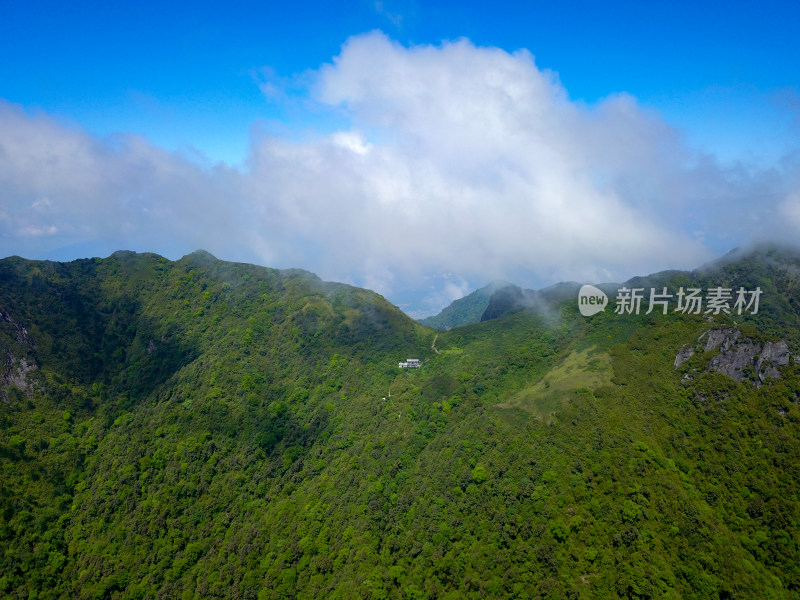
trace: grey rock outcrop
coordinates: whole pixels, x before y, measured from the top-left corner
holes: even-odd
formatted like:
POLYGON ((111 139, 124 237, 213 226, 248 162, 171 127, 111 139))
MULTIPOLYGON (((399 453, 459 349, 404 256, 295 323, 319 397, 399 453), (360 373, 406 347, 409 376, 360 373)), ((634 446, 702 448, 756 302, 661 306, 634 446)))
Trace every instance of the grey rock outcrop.
POLYGON ((17 342, 27 345, 33 348, 34 346, 29 336, 27 329, 20 323, 14 320, 9 313, 4 310, 0 309, 0 322, 5 322, 11 324, 15 330, 15 337, 17 342))
POLYGON ((0 309, 0 325, 7 324, 3 326, 4 331, 0 335, 0 358, 5 354, 5 360, 0 359, 0 401, 9 402, 9 388, 13 386, 23 392, 27 397, 31 397, 33 390, 33 384, 29 375, 38 367, 30 351, 35 348, 26 328, 12 317, 7 311, 0 309))
POLYGON ((704 351, 709 351, 718 348, 719 346, 720 352, 727 352, 736 342, 741 335, 741 331, 732 328, 711 330, 705 334, 701 335, 699 339, 703 339, 703 336, 707 336, 707 339, 704 351))
POLYGON ((761 345, 751 342, 737 343, 737 345, 725 352, 721 352, 712 358, 708 364, 708 370, 714 370, 725 374, 739 381, 752 378, 756 374, 755 367, 756 361, 759 356, 761 349, 761 345))
POLYGON ((790 361, 790 355, 788 345, 783 341, 776 342, 765 342, 756 365, 756 369, 762 382, 766 377, 780 378, 780 373, 776 367, 781 366, 788 365, 790 361))
POLYGON ((9 352, 5 371, 0 378, 2 382, 2 387, 0 387, 0 400, 8 402, 8 387, 12 385, 16 387, 23 392, 26 396, 30 397, 33 390, 33 387, 28 378, 28 374, 37 367, 35 364, 30 363, 24 358, 15 359, 9 352))
MULTIPOLYGON (((791 359, 788 345, 783 341, 761 343, 741 336, 742 332, 733 328, 710 330, 699 337, 698 342, 706 338, 703 350, 708 352, 719 348, 719 353, 712 357, 707 364, 706 370, 720 372, 740 381, 749 380, 758 388, 769 378, 780 378, 779 366, 788 365, 791 359)), ((695 348, 686 344, 677 353, 674 365, 676 370, 694 354, 695 348)), ((692 379, 687 375, 684 379, 692 379)))
POLYGON ((674 368, 676 369, 680 367, 684 362, 694 355, 694 347, 690 345, 684 345, 678 352, 674 364, 674 368))

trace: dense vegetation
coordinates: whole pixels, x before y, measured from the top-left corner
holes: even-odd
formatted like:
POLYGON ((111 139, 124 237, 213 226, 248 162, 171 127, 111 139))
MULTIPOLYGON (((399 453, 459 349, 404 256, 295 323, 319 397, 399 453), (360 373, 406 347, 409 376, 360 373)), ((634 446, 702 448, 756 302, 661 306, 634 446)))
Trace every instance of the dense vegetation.
POLYGON ((437 333, 412 321, 375 293, 319 280, 308 273, 225 263, 199 252, 173 263, 158 256, 128 253, 64 264, 7 259, 0 262, 0 377, 6 399, 0 405, 0 594, 19 598, 800 598, 800 365, 780 366, 780 379, 738 381, 705 368, 718 350, 703 351, 698 339, 708 329, 735 327, 754 340, 786 340, 796 355, 800 317, 799 255, 770 249, 738 256, 702 271, 654 275, 648 282, 759 285, 765 290, 759 314, 751 317, 662 314, 580 316, 573 299, 546 313, 519 311, 488 321, 437 333), (419 370, 399 370, 396 363, 411 355, 425 360, 419 370), (675 355, 687 343, 699 351, 676 369, 675 355))

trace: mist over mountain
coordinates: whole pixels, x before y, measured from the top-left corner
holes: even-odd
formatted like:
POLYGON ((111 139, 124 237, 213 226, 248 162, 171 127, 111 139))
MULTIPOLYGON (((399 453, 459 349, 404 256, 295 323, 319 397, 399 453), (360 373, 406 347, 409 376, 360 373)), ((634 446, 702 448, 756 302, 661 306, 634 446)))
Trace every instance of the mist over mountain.
MULTIPOLYGON (((799 253, 795 247, 783 245, 755 245, 744 249, 738 248, 691 271, 669 270, 645 276, 638 276, 621 283, 596 283, 607 295, 614 296, 620 287, 639 288, 646 290, 674 286, 674 290, 688 282, 698 285, 710 283, 709 274, 716 276, 725 273, 722 285, 733 285, 739 281, 752 283, 773 278, 783 273, 790 276, 797 273, 800 265, 791 258, 799 253)), ((418 320, 423 324, 441 329, 495 319, 507 314, 527 310, 546 313, 554 306, 569 299, 575 299, 581 286, 578 282, 562 282, 537 290, 525 289, 512 283, 496 281, 453 302, 436 315, 418 320)), ((783 305, 784 301, 779 299, 779 303, 783 305)))
MULTIPOLYGON (((751 156, 721 158, 694 144, 684 129, 624 89, 610 89, 590 100, 573 95, 553 69, 542 66, 531 49, 484 46, 465 38, 409 46, 371 27, 364 33, 341 39, 298 77, 261 72, 251 91, 269 105, 276 102, 302 120, 297 129, 273 122, 222 127, 216 105, 208 118, 240 142, 243 159, 237 164, 158 142, 123 120, 104 136, 82 122, 66 123, 57 109, 0 98, 0 195, 4 201, 0 226, 0 254, 59 260, 108 254, 121 245, 132 250, 155 250, 173 259, 201 246, 226 259, 280 267, 302 265, 326 278, 355 283, 394 298, 416 287, 409 311, 421 316, 452 301, 450 270, 465 278, 456 288, 498 277, 528 285, 561 280, 615 280, 664 268, 690 268, 742 240, 794 240, 800 223, 800 168, 795 137, 774 149, 775 159, 763 164, 751 156)), ((787 102, 786 116, 774 137, 790 136, 794 102, 787 102)), ((152 132, 159 136, 176 125, 163 123, 152 132)), ((767 124, 755 117, 759 132, 767 124)))
POLYGON ((447 330, 457 326, 479 322, 489 303, 490 299, 496 291, 509 285, 508 282, 497 280, 453 302, 436 315, 420 319, 419 322, 427 326, 442 330, 447 330))
MULTIPOLYGON (((8 258, 0 261, 0 594, 10 598, 583 598, 800 598, 800 252, 771 246, 735 252, 694 271, 667 271, 629 280, 624 285, 648 290, 638 312, 617 311, 611 306, 589 318, 578 313, 577 284, 566 283, 535 291, 494 283, 457 302, 436 321, 437 330, 416 322, 374 291, 323 281, 312 273, 220 261, 202 250, 173 261, 154 254, 127 252, 65 263, 8 258), (651 309, 649 290, 701 288, 705 296, 715 288, 760 290, 758 310, 713 310, 690 311, 651 309), (421 368, 398 368, 408 357, 421 359, 421 368)), ((614 303, 619 285, 599 285, 614 303)))

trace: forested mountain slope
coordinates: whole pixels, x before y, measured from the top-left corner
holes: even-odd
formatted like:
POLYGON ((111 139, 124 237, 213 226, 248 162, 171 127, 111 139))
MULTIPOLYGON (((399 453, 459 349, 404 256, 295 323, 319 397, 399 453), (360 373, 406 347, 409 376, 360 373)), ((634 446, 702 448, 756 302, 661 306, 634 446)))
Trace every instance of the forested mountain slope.
POLYGON ((800 598, 800 487, 799 256, 792 251, 762 248, 691 273, 663 273, 641 280, 642 286, 760 286, 763 291, 758 314, 645 314, 617 314, 611 309, 583 318, 573 297, 544 313, 528 310, 440 333, 417 324, 373 292, 321 281, 309 273, 226 263, 200 252, 172 262, 154 255, 127 253, 65 264, 6 259, 0 262, 0 359, 0 592, 11 598, 800 598), (396 363, 410 356, 424 360, 421 369, 399 370, 396 363))

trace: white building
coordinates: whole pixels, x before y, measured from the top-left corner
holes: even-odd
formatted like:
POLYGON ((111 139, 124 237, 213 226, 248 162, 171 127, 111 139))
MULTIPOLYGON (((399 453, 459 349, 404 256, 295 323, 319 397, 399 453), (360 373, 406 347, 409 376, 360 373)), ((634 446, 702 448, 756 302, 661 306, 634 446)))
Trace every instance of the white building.
POLYGON ((421 367, 419 359, 410 358, 403 362, 398 363, 399 368, 417 368, 421 367))

